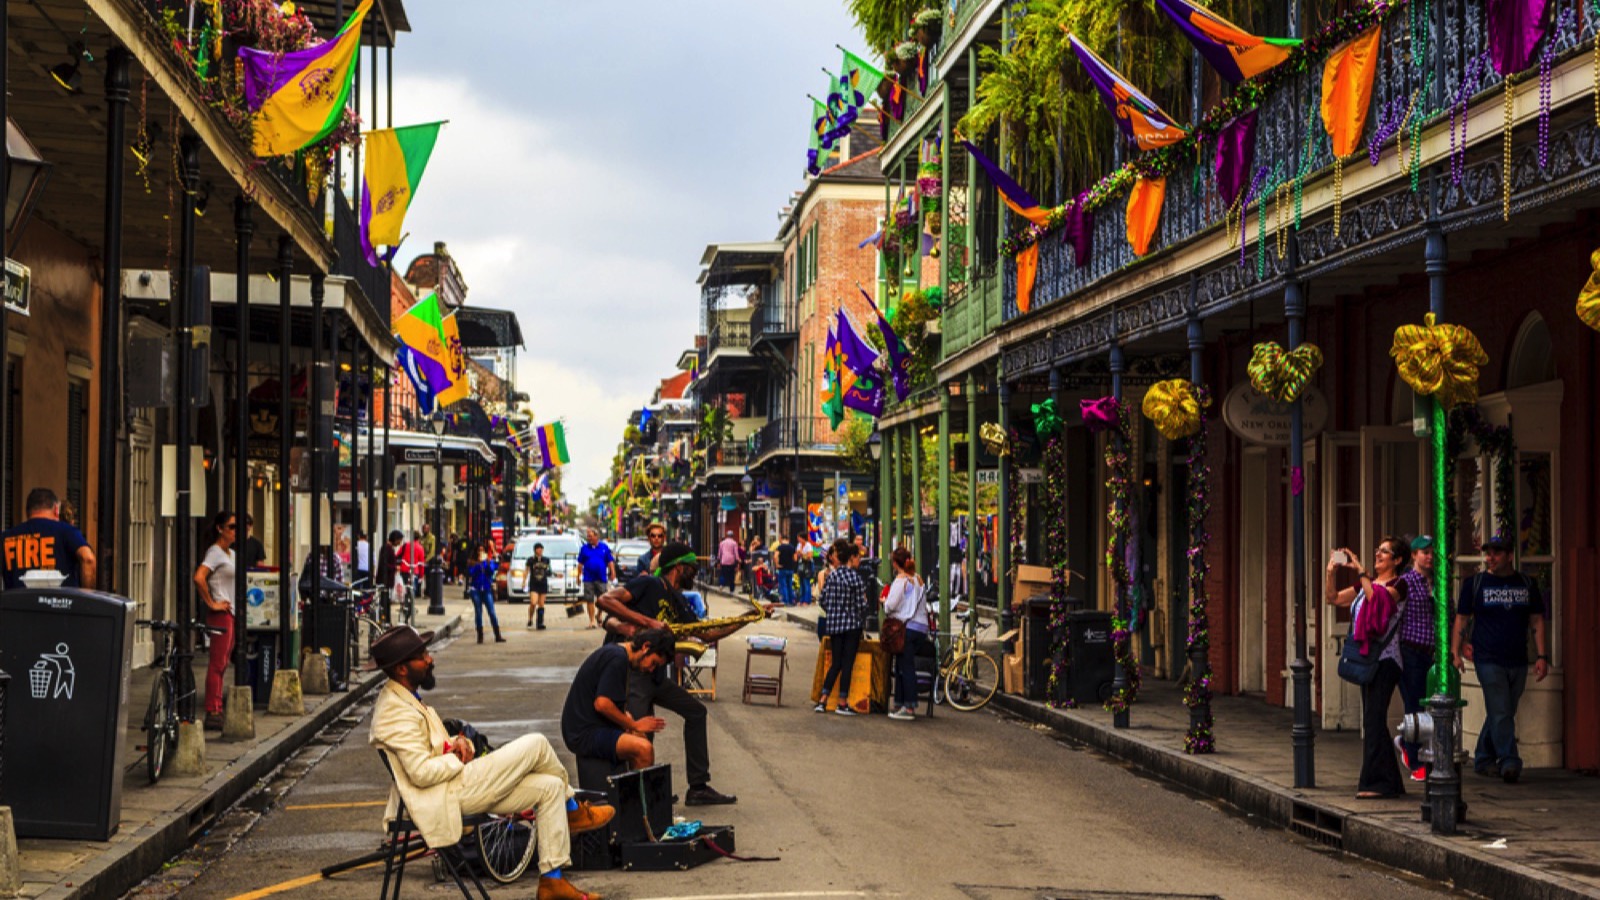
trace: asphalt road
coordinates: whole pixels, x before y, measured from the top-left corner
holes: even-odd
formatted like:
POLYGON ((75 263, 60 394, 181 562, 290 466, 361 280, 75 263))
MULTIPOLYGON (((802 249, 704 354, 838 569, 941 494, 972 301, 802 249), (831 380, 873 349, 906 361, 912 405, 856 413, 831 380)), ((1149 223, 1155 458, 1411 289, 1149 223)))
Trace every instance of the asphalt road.
MULTIPOLYGON (((960 713, 941 708, 935 718, 910 722, 813 714, 807 701, 817 640, 792 624, 769 622, 747 629, 790 638, 790 663, 783 708, 740 704, 744 641, 724 641, 719 698, 710 708, 713 784, 740 797, 735 807, 679 808, 677 814, 736 826, 740 854, 782 857, 778 862, 716 862, 684 873, 570 872, 576 885, 616 898, 782 898, 895 896, 987 900, 1084 897, 1403 898, 1446 894, 1415 879, 1351 860, 1161 783, 1028 724, 992 712, 960 713)), ((311 898, 374 896, 382 870, 369 868, 318 881, 319 868, 375 849, 388 781, 366 738, 370 699, 301 755, 132 897, 311 898)), ((459 640, 436 653, 439 687, 425 698, 445 715, 471 721, 498 743, 533 730, 551 737, 572 772, 572 757, 560 743, 558 717, 571 675, 600 637, 556 610, 543 634, 524 630, 525 606, 501 607, 510 642, 498 645, 459 640)), ((657 759, 674 764, 676 791, 684 791, 679 719, 669 714, 657 759)), ((405 895, 449 897, 454 891, 431 881, 426 864, 409 867, 405 895)), ((520 884, 491 888, 496 897, 532 897, 536 885, 532 869, 520 884)))

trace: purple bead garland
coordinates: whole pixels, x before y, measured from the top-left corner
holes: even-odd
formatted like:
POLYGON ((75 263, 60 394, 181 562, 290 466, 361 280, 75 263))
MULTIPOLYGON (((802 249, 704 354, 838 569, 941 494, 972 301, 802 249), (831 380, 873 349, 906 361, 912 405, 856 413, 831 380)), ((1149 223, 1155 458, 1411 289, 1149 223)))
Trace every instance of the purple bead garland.
MULTIPOLYGON (((1199 431, 1189 439, 1188 465, 1190 494, 1187 506, 1190 540, 1187 556, 1189 567, 1190 599, 1187 644, 1191 660, 1209 652, 1208 600, 1205 581, 1209 571, 1206 554, 1210 539, 1205 523, 1210 511, 1209 488, 1211 473, 1207 455, 1208 428, 1206 418, 1202 412, 1199 431)), ((1211 705, 1211 673, 1208 661, 1202 671, 1191 671, 1183 686, 1183 701, 1191 712, 1190 726, 1185 738, 1184 751, 1191 754, 1207 754, 1215 751, 1211 705)), ((1204 386, 1197 386, 1194 391, 1203 411, 1210 402, 1210 393, 1204 386)))

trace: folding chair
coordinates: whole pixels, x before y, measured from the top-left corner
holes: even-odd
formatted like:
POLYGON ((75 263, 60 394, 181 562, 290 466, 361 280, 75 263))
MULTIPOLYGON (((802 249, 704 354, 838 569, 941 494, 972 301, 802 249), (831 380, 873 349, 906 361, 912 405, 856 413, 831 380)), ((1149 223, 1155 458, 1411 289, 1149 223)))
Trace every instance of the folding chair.
MULTIPOLYGON (((384 878, 380 900, 399 900, 403 876, 409 853, 413 848, 413 840, 421 837, 406 811, 404 801, 400 800, 395 817, 387 826, 387 838, 384 849, 384 878), (389 889, 391 875, 394 888, 391 896, 389 889)), ((430 848, 441 862, 443 870, 452 878, 464 898, 474 900, 473 894, 468 890, 466 882, 470 880, 477 892, 479 900, 491 900, 474 870, 464 857, 459 842, 446 847, 430 848)), ((486 813, 462 816, 462 829, 474 829, 490 820, 486 813)), ((393 770, 385 752, 379 749, 379 755, 388 774, 393 780, 393 770)))
POLYGON ((675 662, 674 669, 679 686, 692 696, 703 696, 715 702, 717 690, 718 645, 714 642, 697 658, 682 654, 678 655, 675 662), (705 685, 709 677, 709 688, 705 685))

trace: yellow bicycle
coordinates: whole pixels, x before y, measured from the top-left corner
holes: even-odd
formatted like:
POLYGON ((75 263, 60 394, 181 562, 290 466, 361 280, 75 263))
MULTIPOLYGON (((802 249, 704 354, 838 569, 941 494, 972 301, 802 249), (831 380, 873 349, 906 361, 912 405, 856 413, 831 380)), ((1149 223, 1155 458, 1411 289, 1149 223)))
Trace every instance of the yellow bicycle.
POLYGON ((957 710, 974 711, 986 705, 996 692, 1000 683, 1000 669, 993 657, 978 648, 979 635, 991 627, 990 623, 980 622, 970 609, 954 613, 963 624, 961 630, 951 635, 952 645, 940 660, 939 681, 951 706, 957 710))

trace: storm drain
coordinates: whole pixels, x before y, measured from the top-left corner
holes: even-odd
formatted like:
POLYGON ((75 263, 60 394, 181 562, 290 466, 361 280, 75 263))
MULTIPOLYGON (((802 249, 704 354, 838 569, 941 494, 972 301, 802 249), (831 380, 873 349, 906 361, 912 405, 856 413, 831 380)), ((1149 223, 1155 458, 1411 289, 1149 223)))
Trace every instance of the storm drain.
POLYGON ((1343 830, 1345 817, 1308 804, 1294 803, 1289 829, 1293 833, 1337 850, 1343 850, 1343 830))

